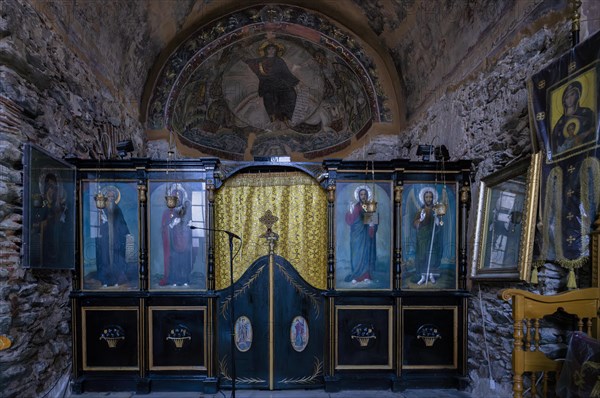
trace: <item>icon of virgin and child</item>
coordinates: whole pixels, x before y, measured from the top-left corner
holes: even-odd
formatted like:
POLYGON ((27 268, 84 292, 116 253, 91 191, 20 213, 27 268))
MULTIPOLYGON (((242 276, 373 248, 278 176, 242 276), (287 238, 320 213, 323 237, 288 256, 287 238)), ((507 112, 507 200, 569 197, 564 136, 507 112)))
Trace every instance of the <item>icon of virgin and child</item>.
POLYGON ((553 127, 552 132, 552 149, 554 154, 559 154, 585 144, 596 140, 596 116, 593 110, 587 107, 582 105, 583 91, 584 87, 579 80, 569 82, 562 94, 561 101, 561 109, 562 113, 553 127))

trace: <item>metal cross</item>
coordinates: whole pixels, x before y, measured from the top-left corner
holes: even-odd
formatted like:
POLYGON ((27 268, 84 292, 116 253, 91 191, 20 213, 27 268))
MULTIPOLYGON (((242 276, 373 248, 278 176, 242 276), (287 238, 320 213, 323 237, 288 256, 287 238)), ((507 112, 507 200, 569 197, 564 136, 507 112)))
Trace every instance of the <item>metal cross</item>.
POLYGON ((273 228, 272 227, 279 219, 277 216, 273 215, 271 211, 268 209, 265 213, 259 220, 262 223, 269 229, 273 228))
POLYGON ((275 245, 279 237, 277 233, 273 232, 271 228, 272 228, 273 224, 278 221, 278 217, 272 214, 271 210, 267 210, 263 216, 258 220, 266 226, 267 226, 267 230, 265 234, 261 235, 261 237, 265 238, 269 245, 269 254, 273 254, 275 245))

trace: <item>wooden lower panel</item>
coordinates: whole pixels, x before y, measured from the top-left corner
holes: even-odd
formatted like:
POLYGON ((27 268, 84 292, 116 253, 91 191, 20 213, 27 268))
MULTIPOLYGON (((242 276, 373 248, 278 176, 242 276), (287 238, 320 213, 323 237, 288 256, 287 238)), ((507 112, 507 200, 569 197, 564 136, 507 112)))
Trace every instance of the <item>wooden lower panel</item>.
POLYGON ((139 307, 82 307, 82 348, 83 370, 112 370, 123 371, 138 370, 140 361, 138 348, 139 336, 138 330, 139 320, 139 307))

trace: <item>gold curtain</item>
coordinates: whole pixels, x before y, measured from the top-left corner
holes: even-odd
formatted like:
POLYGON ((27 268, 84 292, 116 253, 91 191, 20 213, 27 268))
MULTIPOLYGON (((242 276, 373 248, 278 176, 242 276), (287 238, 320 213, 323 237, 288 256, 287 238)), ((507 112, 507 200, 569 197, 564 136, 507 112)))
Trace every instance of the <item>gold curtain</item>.
MULTIPOLYGON (((234 280, 238 279, 255 260, 268 254, 268 243, 263 236, 267 227, 259 220, 269 209, 278 219, 271 229, 280 236, 275 247, 275 254, 286 258, 307 282, 320 289, 326 289, 327 267, 327 203, 325 191, 309 176, 300 172, 241 174, 227 181, 222 188, 217 191, 215 198, 215 228, 231 231, 242 237, 243 241, 242 247, 238 255, 234 260, 234 280)), ((229 260, 229 244, 227 235, 217 233, 215 239, 215 279, 216 289, 222 289, 230 285, 229 260)), ((238 250, 235 244, 234 253, 238 250)))

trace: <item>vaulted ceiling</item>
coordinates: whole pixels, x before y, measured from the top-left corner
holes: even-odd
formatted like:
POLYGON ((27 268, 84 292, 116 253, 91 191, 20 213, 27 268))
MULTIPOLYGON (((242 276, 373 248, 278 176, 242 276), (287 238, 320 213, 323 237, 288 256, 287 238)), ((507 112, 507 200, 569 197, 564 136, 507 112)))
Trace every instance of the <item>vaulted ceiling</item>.
POLYGON ((372 108, 380 113, 373 119, 383 132, 398 132, 412 116, 416 114, 444 90, 458 83, 487 62, 493 61, 494 53, 514 39, 515 34, 550 12, 567 8, 566 0, 525 1, 517 0, 314 0, 277 2, 226 0, 186 0, 110 1, 76 0, 72 2, 31 1, 36 8, 52 19, 63 35, 125 102, 138 109, 142 122, 147 123, 153 106, 167 106, 151 102, 169 66, 180 60, 182 70, 189 67, 191 59, 177 59, 185 45, 209 44, 206 40, 221 40, 221 46, 226 47, 225 37, 237 28, 252 29, 235 19, 241 10, 255 9, 257 17, 251 21, 264 21, 270 30, 280 22, 290 22, 295 26, 311 28, 299 36, 322 46, 324 37, 340 43, 339 54, 351 53, 357 68, 365 71, 373 88, 372 108), (297 9, 304 10, 309 17, 299 16, 297 9), (310 39, 313 31, 324 36, 310 39))

